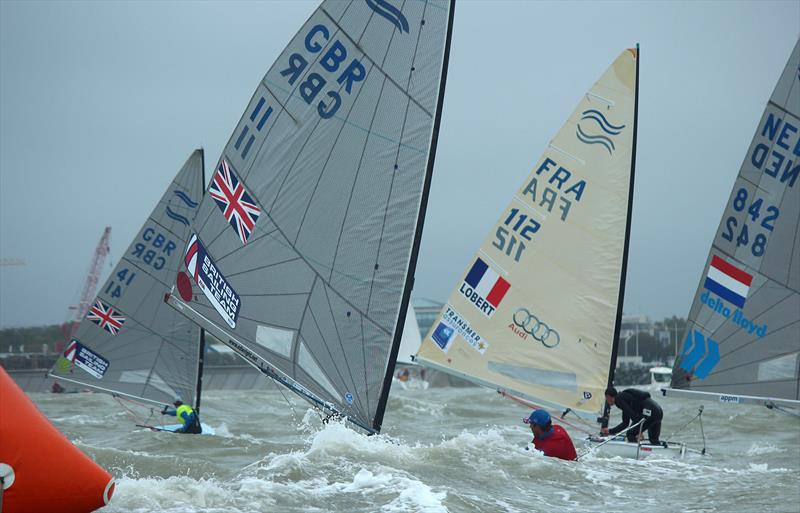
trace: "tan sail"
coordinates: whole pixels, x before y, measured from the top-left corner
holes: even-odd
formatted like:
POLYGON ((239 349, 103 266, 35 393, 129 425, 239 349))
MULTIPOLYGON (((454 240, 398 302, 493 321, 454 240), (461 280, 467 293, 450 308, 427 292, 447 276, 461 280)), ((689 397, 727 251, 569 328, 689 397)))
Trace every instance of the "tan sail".
POLYGON ((603 390, 607 387, 624 273, 634 157, 638 50, 630 49, 623 51, 581 101, 512 198, 456 286, 420 348, 418 359, 422 364, 556 408, 568 408, 585 417, 594 417, 603 405, 603 390))

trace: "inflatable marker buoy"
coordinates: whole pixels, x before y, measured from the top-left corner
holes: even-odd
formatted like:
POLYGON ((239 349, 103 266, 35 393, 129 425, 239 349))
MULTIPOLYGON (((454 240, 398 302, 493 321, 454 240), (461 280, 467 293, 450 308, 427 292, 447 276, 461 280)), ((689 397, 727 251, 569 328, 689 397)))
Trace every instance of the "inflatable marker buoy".
POLYGON ((91 512, 106 505, 113 494, 115 482, 112 476, 71 443, 64 435, 53 426, 0 366, 0 480, 2 484, 0 495, 0 512, 5 513, 40 513, 44 512, 81 513, 91 512))

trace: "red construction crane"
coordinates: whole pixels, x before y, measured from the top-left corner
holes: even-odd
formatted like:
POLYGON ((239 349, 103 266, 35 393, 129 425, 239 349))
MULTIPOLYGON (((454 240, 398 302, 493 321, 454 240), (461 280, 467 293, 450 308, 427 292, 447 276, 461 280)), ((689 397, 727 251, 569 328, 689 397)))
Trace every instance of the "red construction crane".
MULTIPOLYGON (((106 227, 96 248, 78 305, 69 307, 70 310, 75 312, 70 321, 63 324, 62 329, 67 344, 71 341, 72 336, 83 318, 87 313, 89 308, 95 297, 96 290, 105 260, 110 250, 109 244, 110 240, 111 227, 106 227)), ((61 352, 64 347, 63 343, 56 345, 56 352, 61 352)))

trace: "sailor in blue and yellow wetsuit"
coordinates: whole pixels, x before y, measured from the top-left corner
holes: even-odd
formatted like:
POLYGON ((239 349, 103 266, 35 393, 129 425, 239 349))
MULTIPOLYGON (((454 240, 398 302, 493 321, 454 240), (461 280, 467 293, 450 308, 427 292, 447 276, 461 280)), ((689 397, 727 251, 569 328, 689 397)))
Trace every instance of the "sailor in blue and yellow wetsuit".
POLYGON ((175 432, 179 433, 198 434, 202 433, 201 423, 197 414, 191 406, 183 404, 179 398, 174 401, 175 410, 165 407, 161 414, 175 416, 179 420, 183 427, 178 428, 175 432))

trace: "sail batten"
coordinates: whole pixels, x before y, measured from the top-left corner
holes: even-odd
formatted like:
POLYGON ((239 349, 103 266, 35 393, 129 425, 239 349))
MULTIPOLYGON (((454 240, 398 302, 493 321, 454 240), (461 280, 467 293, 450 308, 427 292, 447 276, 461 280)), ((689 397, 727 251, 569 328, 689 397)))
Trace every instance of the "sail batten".
POLYGON ((466 270, 422 344, 417 356, 417 362, 555 409, 570 410, 585 418, 597 418, 609 374, 624 285, 624 272, 630 228, 638 89, 638 50, 632 49, 622 52, 575 109, 511 200, 466 270))
POLYGON ((800 271, 797 264, 800 255, 800 169, 797 160, 800 150, 800 46, 799 39, 761 117, 736 179, 710 250, 688 317, 684 341, 674 367, 671 389, 666 392, 675 396, 681 390, 695 394, 706 393, 717 394, 722 402, 737 403, 736 398, 760 397, 762 401, 800 401, 800 271))

